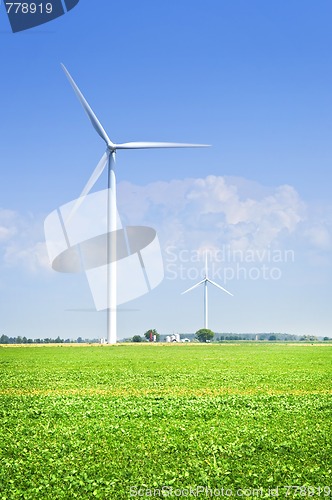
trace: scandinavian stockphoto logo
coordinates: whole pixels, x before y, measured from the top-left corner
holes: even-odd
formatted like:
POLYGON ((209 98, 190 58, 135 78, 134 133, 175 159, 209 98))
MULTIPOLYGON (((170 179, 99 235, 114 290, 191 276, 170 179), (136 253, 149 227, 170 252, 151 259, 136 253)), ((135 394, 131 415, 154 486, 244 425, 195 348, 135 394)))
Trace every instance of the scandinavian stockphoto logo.
POLYGON ((145 226, 123 226, 117 210, 115 216, 116 221, 114 231, 109 232, 106 214, 108 210, 109 196, 113 197, 113 192, 106 189, 92 193, 68 203, 55 210, 46 218, 44 226, 47 248, 52 268, 56 271, 64 273, 85 273, 97 312, 109 308, 107 289, 109 272, 117 274, 116 285, 116 305, 122 304, 146 294, 160 284, 164 277, 163 261, 157 233, 153 228, 145 226), (109 256, 108 249, 109 242, 116 250, 109 256))
POLYGON ((79 2, 79 0, 43 0, 20 2, 12 2, 4 1, 0 3, 4 4, 12 30, 14 33, 30 29, 51 21, 63 15, 75 7, 79 2))

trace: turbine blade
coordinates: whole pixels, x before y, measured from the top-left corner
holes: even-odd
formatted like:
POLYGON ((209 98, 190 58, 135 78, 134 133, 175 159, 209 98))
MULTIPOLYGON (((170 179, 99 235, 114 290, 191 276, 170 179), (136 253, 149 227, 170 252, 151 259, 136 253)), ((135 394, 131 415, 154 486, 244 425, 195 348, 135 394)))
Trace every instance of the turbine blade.
POLYGON ((213 281, 209 279, 207 279, 208 282, 225 292, 230 295, 233 296, 233 294, 228 291, 224 288, 213 281))
POLYGON ((105 141, 108 146, 114 146, 95 114, 78 87, 68 71, 62 63, 61 65, 66 75, 76 94, 81 103, 91 122, 94 128, 102 139, 105 141))
POLYGON ((207 251, 205 251, 205 276, 207 279, 208 275, 208 264, 207 251))
POLYGON ((176 143, 160 142, 129 142, 115 145, 116 149, 141 149, 162 148, 192 148, 209 147, 209 145, 201 144, 176 143))
POLYGON ((105 152, 96 167, 89 179, 82 192, 81 191, 80 197, 83 197, 87 195, 90 191, 99 178, 103 171, 107 163, 109 155, 107 152, 105 152))
POLYGON ((198 283, 194 285, 185 291, 180 294, 184 294, 196 288, 205 282, 207 280, 203 279, 205 280, 202 280, 198 283))
POLYGON ((90 191, 102 173, 108 161, 108 156, 109 156, 107 152, 105 152, 94 171, 88 181, 76 202, 73 207, 66 221, 68 223, 72 217, 84 201, 85 197, 90 191))

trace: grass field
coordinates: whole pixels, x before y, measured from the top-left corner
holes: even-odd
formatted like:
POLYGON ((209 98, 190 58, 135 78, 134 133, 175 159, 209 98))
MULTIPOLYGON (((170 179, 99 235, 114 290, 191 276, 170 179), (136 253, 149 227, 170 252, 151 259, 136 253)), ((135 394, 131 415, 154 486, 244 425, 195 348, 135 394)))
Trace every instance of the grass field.
POLYGON ((332 345, 264 344, 245 344, 122 345, 112 346, 0 347, 1 384, 0 393, 0 440, 1 446, 0 499, 58 500, 91 499, 119 500, 133 498, 274 498, 331 498, 331 441, 332 345))

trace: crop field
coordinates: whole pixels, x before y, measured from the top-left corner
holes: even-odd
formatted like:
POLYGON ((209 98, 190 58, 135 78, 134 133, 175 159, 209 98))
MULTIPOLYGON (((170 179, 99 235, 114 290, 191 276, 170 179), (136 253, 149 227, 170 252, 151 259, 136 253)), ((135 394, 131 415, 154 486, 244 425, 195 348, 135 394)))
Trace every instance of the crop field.
POLYGON ((211 344, 84 346, 0 347, 1 384, 0 389, 0 499, 58 500, 85 499, 119 500, 133 498, 332 498, 332 464, 331 345, 266 344, 244 343, 240 344, 211 344))

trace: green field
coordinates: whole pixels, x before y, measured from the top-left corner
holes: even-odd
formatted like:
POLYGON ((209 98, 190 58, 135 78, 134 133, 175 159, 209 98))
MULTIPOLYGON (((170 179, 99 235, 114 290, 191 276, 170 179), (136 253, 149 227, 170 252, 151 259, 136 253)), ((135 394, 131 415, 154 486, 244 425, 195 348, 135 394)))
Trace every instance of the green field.
POLYGON ((0 427, 1 458, 0 479, 0 499, 59 500, 81 499, 178 498, 332 498, 331 401, 332 345, 245 344, 216 344, 84 346, 0 347, 1 384, 0 427))

